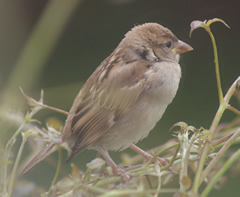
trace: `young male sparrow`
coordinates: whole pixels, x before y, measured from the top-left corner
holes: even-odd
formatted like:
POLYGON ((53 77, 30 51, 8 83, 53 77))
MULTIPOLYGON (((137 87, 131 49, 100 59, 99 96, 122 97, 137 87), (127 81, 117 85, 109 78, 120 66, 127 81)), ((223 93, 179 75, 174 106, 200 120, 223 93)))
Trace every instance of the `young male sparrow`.
MULTIPOLYGON (((67 161, 69 161, 86 148, 96 149, 102 154, 106 161, 112 168, 114 174, 120 175, 125 179, 130 179, 129 174, 117 166, 108 154, 107 150, 123 150, 129 146, 142 154, 148 156, 133 144, 146 137, 162 116, 167 107, 172 101, 176 94, 181 76, 181 70, 179 64, 179 54, 192 50, 192 47, 181 41, 168 29, 156 23, 147 23, 142 25, 136 26, 129 31, 117 47, 97 68, 89 78, 76 97, 68 115, 66 122, 61 135, 61 139, 63 143, 68 143, 72 150, 72 152, 67 161)), ((22 174, 25 174, 40 161, 54 151, 55 143, 50 143, 32 160, 24 170, 22 174)))

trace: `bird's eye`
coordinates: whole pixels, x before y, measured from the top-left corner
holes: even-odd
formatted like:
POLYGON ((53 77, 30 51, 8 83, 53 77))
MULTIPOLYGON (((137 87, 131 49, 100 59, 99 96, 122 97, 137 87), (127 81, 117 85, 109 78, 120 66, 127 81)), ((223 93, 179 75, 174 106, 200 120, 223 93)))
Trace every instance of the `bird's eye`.
POLYGON ((165 45, 169 48, 171 48, 172 44, 170 41, 166 42, 165 45))

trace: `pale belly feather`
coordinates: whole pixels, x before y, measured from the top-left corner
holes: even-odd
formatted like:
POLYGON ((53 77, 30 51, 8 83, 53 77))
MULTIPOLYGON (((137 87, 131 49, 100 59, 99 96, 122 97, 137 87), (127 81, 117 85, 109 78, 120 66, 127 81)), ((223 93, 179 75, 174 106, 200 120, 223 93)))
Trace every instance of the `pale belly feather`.
MULTIPOLYGON (((167 107, 172 101, 176 94, 178 87, 181 75, 181 71, 179 65, 168 68, 171 69, 177 69, 178 72, 171 72, 164 75, 167 76, 162 84, 153 88, 142 98, 141 102, 138 102, 131 110, 128 114, 127 114, 107 131, 102 138, 99 139, 95 145, 94 143, 92 148, 97 145, 100 145, 107 150, 121 150, 126 148, 142 139, 147 136, 161 118, 167 107)), ((163 72, 160 69, 159 72, 163 72)))

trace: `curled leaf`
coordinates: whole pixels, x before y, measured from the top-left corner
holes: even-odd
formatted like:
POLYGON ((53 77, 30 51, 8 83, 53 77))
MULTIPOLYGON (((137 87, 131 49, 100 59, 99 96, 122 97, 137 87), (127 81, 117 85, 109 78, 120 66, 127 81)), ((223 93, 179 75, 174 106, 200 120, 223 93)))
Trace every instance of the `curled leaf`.
POLYGON ((188 126, 187 129, 189 131, 195 132, 196 130, 197 129, 193 126, 188 126))
POLYGON ((190 33, 189 37, 191 37, 192 32, 196 29, 200 27, 203 27, 205 20, 204 22, 197 20, 193 21, 192 21, 190 25, 191 30, 190 28, 190 33))
POLYGON ((230 28, 227 24, 226 22, 221 19, 217 18, 213 18, 215 19, 207 20, 209 21, 205 20, 204 21, 196 20, 191 22, 190 26, 191 30, 190 28, 190 34, 189 36, 191 37, 193 31, 196 29, 201 27, 205 29, 205 30, 209 30, 210 25, 215 22, 219 22, 223 23, 226 27, 230 28))
POLYGON ((186 129, 187 127, 188 129, 188 125, 184 122, 178 122, 171 126, 170 130, 169 128, 170 133, 173 129, 173 128, 177 127, 181 127, 180 128, 179 132, 186 129))
POLYGON ((228 26, 226 22, 224 20, 217 18, 213 18, 215 19, 208 20, 206 24, 208 26, 212 25, 211 24, 215 22, 219 22, 223 23, 226 27, 230 28, 230 26, 228 26))

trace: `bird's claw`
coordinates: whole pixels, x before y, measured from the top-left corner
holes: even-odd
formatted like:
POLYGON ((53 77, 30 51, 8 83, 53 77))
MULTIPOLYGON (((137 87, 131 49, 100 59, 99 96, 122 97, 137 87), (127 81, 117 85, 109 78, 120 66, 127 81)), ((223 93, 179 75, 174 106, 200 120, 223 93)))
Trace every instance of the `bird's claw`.
MULTIPOLYGON (((155 157, 157 158, 154 158, 153 162, 157 162, 160 166, 160 167, 165 166, 169 164, 169 160, 165 158, 155 157)), ((153 159, 153 156, 149 155, 146 159, 147 163, 148 161, 153 159)))
POLYGON ((132 177, 132 175, 123 169, 121 168, 117 168, 113 170, 113 174, 121 176, 124 183, 125 181, 125 183, 128 182, 132 177))

